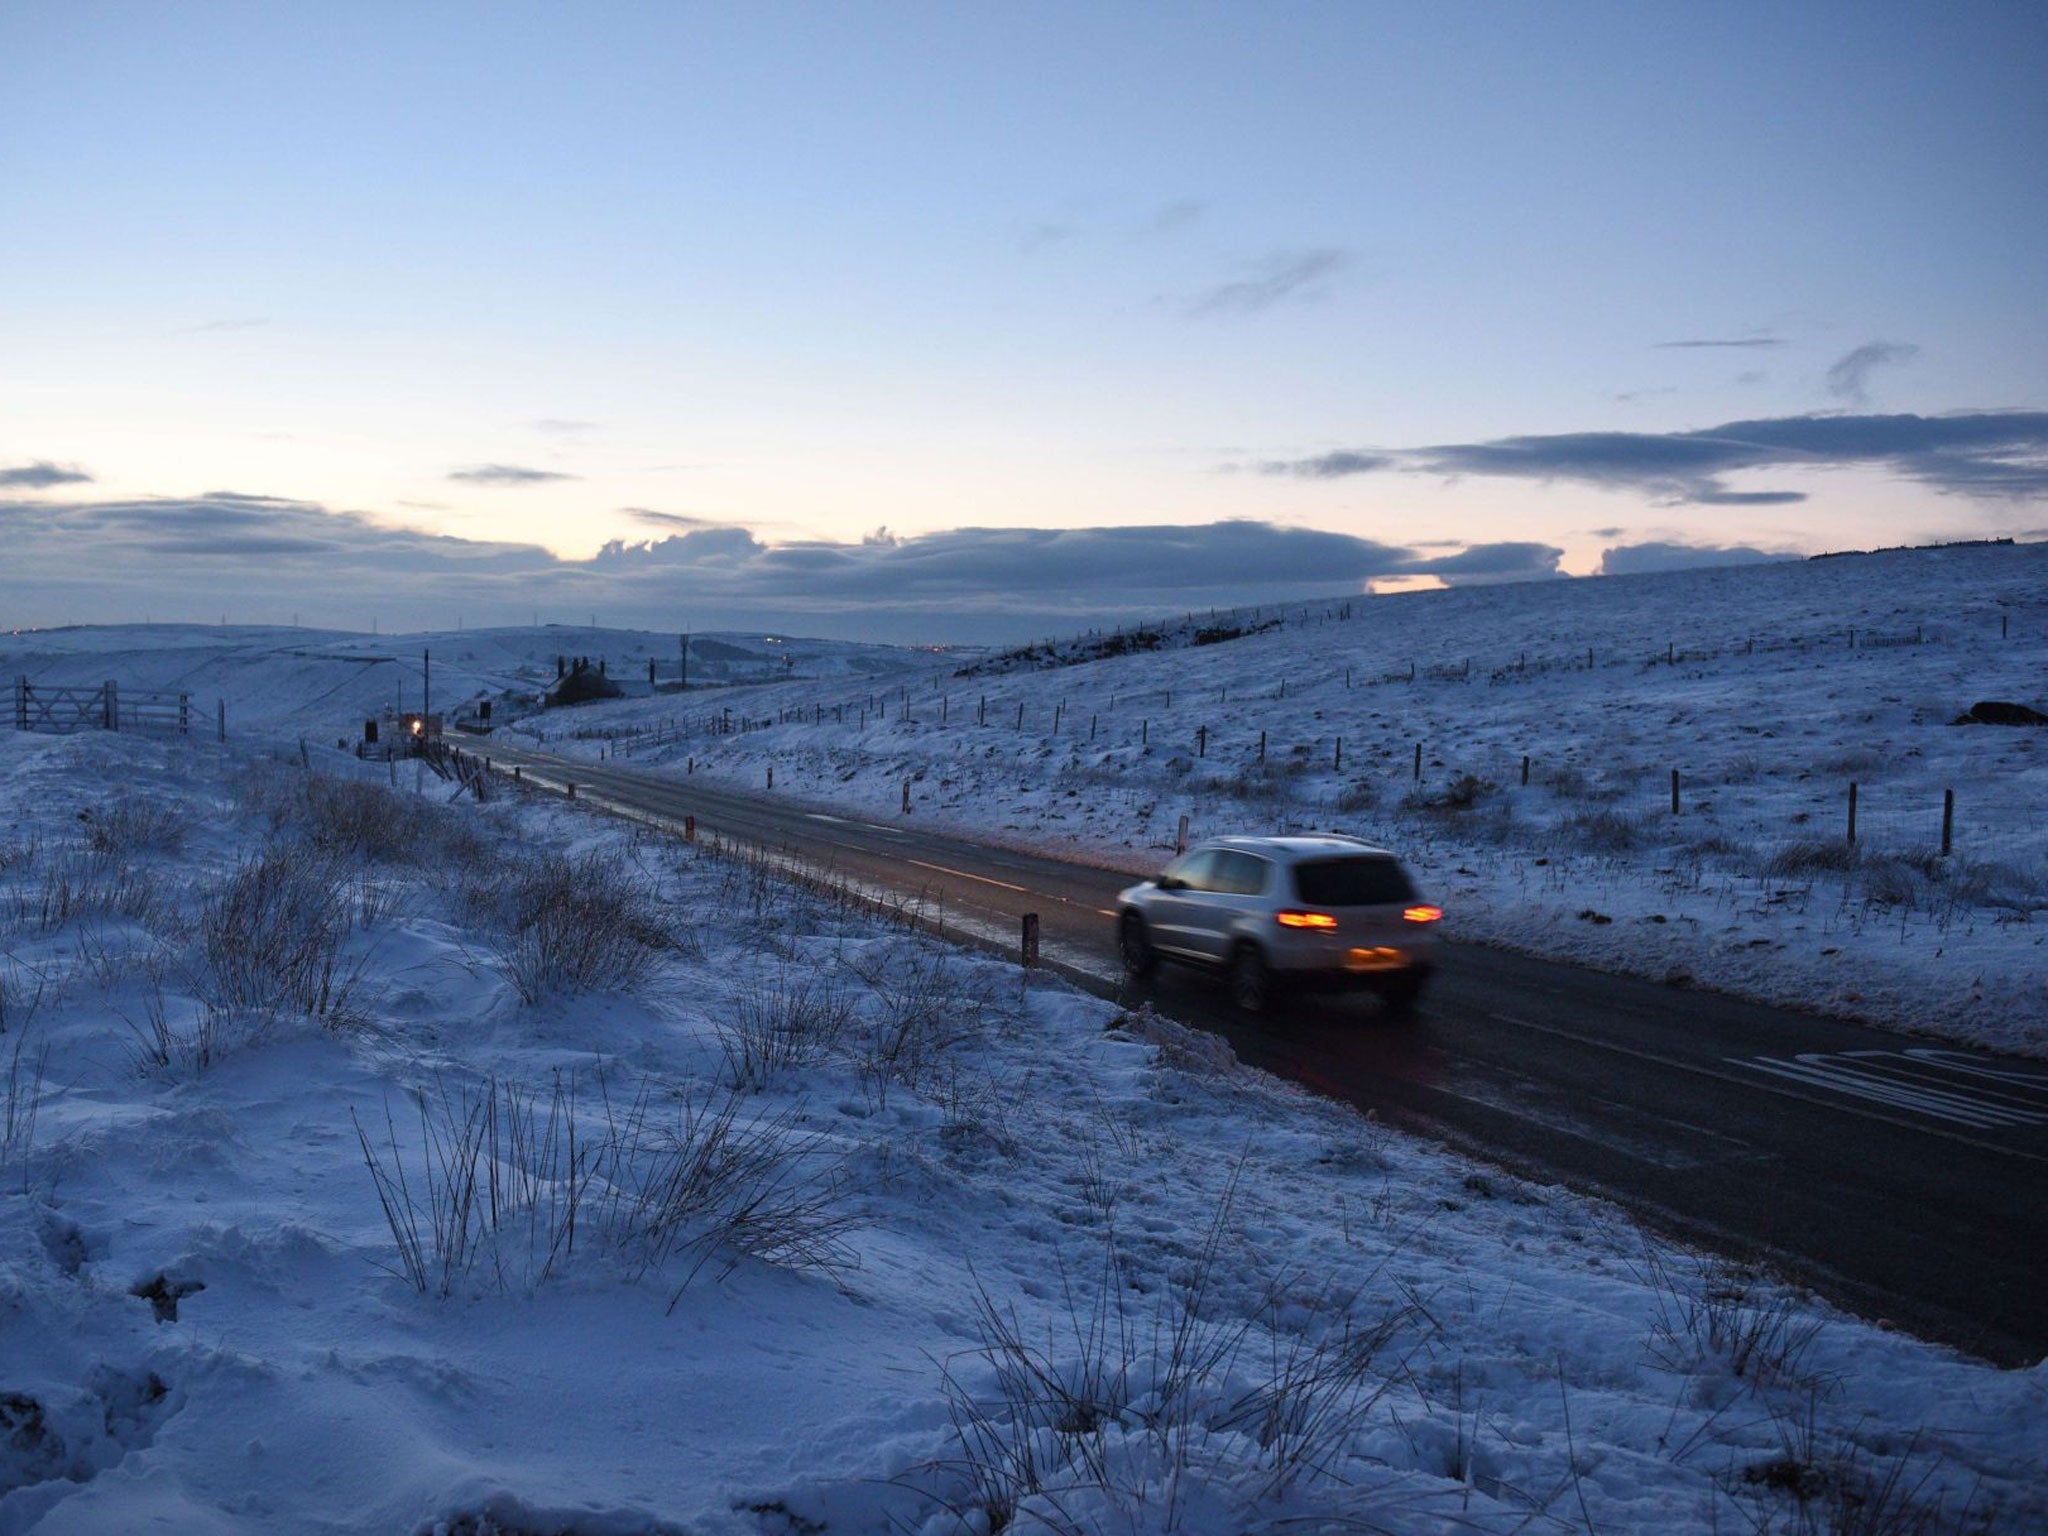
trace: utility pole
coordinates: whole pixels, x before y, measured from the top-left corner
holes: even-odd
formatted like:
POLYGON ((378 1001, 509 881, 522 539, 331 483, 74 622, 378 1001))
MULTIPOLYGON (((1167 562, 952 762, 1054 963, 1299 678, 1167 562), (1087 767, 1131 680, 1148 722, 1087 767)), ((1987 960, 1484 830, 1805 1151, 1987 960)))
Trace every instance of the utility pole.
POLYGON ((687 691, 687 669, 690 635, 687 627, 680 639, 680 654, 681 658, 680 679, 680 685, 681 691, 687 691))
POLYGON ((430 711, 430 650, 423 649, 422 716, 422 729, 425 729, 425 718, 430 711))

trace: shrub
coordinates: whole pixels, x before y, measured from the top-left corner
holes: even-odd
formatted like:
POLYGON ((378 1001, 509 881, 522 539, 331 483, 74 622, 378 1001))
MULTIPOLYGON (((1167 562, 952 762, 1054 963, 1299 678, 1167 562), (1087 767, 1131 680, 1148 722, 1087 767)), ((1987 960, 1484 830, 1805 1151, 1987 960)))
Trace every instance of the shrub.
POLYGON ((484 1277, 497 1289, 527 1289, 546 1282, 574 1257, 579 1243, 607 1254, 635 1278, 687 1263, 671 1301, 715 1258, 729 1267, 748 1257, 784 1267, 838 1274, 856 1262, 844 1239, 860 1220, 845 1207, 845 1172, 816 1134, 801 1130, 801 1104, 759 1121, 743 1118, 741 1093, 647 1083, 622 1107, 599 1086, 596 1106, 581 1101, 575 1080, 557 1081, 547 1097, 490 1078, 477 1086, 418 1095, 419 1144, 408 1156, 390 1118, 380 1147, 357 1122, 359 1142, 399 1257, 392 1271, 422 1293, 445 1297, 484 1277))
POLYGON ((1555 832, 1569 845, 1592 853, 1621 853, 1637 848, 1646 830, 1643 817, 1603 808, 1570 813, 1556 823, 1555 832))
POLYGON ((240 866, 226 884, 203 903, 198 928, 207 1004, 219 1012, 268 1014, 286 1010, 329 1022, 339 1022, 360 972, 341 968, 341 946, 352 925, 353 893, 330 860, 305 847, 279 844, 240 866))
POLYGON ((631 987, 645 976, 657 952, 670 943, 658 902, 619 858, 598 854, 574 858, 544 853, 515 868, 500 895, 510 909, 512 936, 501 956, 500 966, 523 1000, 533 1003, 552 991, 613 990, 631 987))
POLYGON ((161 885, 156 878, 127 859, 75 846, 39 863, 39 877, 32 885, 14 893, 12 907, 16 925, 47 933, 78 917, 94 913, 120 916, 148 925, 156 920, 162 909, 161 885))
POLYGON ((420 864, 432 861, 465 865, 483 861, 490 850, 473 817, 415 795, 399 794, 379 784, 321 774, 289 774, 256 781, 249 797, 264 807, 274 833, 293 832, 314 847, 335 856, 380 863, 420 864))
POLYGON ((1344 1304, 1310 1307, 1338 1314, 1338 1322, 1308 1332, 1280 1325, 1285 1282, 1271 1283, 1264 1315, 1220 1320, 1213 1288, 1229 1207, 1228 1198, 1184 1282, 1154 1291, 1129 1270, 1110 1231, 1100 1276, 1091 1287, 1062 1274, 1069 1314, 1039 1346, 1011 1312, 978 1286, 973 1374, 949 1362, 943 1379, 959 1456, 947 1468, 959 1482, 938 1495, 965 1530, 1176 1530, 1195 1508, 1221 1529, 1351 1528, 1358 1501, 1352 1442, 1404 1367, 1382 1368, 1379 1356, 1421 1313, 1412 1305, 1392 1308, 1369 1327, 1353 1323, 1344 1304))
POLYGON ((1765 862, 1764 871, 1768 877, 1797 878, 1824 872, 1846 873, 1856 869, 1859 858, 1857 847, 1843 839, 1800 839, 1788 843, 1774 851, 1765 862))
POLYGON ((1381 799, 1379 787, 1372 780, 1361 778, 1346 783, 1338 790, 1334 808, 1343 813, 1354 813, 1376 809, 1381 799))
POLYGON ((1496 790, 1496 786, 1474 774, 1467 773, 1456 776, 1435 790, 1418 789, 1410 793, 1403 803, 1408 809, 1434 815, 1459 815, 1471 810, 1496 790))
POLYGON ((86 813, 86 845, 94 852, 125 859, 144 852, 180 853, 189 831, 189 819, 182 811, 130 796, 124 796, 96 813, 86 813))
POLYGON ((964 962, 944 947, 915 938, 883 944, 848 965, 872 989, 872 1007, 848 1033, 856 1070, 884 1099, 891 1083, 916 1089, 934 1082, 940 1059, 953 1045, 984 1032, 991 1005, 985 994, 968 983, 964 962))
POLYGON ((742 990, 734 999, 727 1020, 718 1025, 728 1075, 735 1088, 764 1089, 780 1071, 821 1061, 837 1048, 855 1014, 851 998, 828 982, 797 972, 794 979, 781 987, 758 981, 742 990))

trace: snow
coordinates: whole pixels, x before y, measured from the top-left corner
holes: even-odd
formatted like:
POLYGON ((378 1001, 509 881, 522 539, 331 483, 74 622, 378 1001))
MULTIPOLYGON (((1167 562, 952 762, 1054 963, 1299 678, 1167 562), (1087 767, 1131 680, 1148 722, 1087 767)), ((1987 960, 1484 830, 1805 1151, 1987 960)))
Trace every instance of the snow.
MULTIPOLYGON (((551 801, 449 802, 449 786, 316 748, 374 702, 329 699, 291 636, 204 659, 152 643, 71 647, 85 680, 150 655, 209 694, 237 679, 231 739, 0 734, 0 1532, 855 1532, 1281 1530, 1705 1532, 1845 1528, 2043 1528, 2048 1365, 2001 1372, 1642 1232, 1611 1206, 1484 1168, 1237 1065, 1221 1041, 891 926, 841 897, 551 801), (541 937, 575 948, 530 903, 562 859, 620 905, 579 985, 533 986, 541 937), (325 923, 334 946, 324 995, 234 965, 260 933, 303 935, 325 923), (254 888, 298 893, 281 927, 248 905, 254 888), (244 943, 208 946, 238 891, 244 943), (407 1280, 406 1213, 426 1264, 423 1288, 407 1280), (479 1202, 434 1227, 474 1171, 479 1202), (574 1251, 558 1218, 576 1194, 574 1251)), ((1855 747, 1867 711, 1891 745, 1871 784, 1922 786, 1988 763, 2034 807, 2041 782, 2024 733, 1939 725, 1945 689, 2037 701, 2042 565, 2030 549, 1963 555, 1862 584, 1862 614, 1928 588, 1931 568, 2013 615, 2011 656, 1963 632, 1994 614, 1962 606, 1940 640, 1852 658, 1780 653, 1759 712, 1811 757, 1855 747), (1911 702, 1866 711, 1866 682, 1911 702)), ((841 803, 879 794, 914 750, 927 764, 918 816, 952 821, 1107 857, 1152 857, 1181 805, 1209 823, 1252 811, 1136 749, 1106 765, 1155 803, 1148 831, 1030 809, 1066 768, 1071 740, 890 724, 860 734, 792 724, 696 741, 698 765, 747 783, 755 764, 852 763, 841 803)), ((1210 646, 986 680, 1009 710, 1141 688, 1249 687, 1312 654, 1381 657, 1396 633, 1358 603, 1353 618, 1210 646)), ((1425 704, 1445 775, 1527 741, 1561 756, 1581 693, 1564 670, 1521 684, 1354 688, 1346 731, 1425 704)), ((1522 845, 1447 823, 1416 855, 1478 933, 1518 924, 1533 946, 1558 895, 1504 873, 1522 845)), ((2026 1041, 2026 924, 1992 904, 1950 917, 1942 948, 1979 941, 2006 1035, 2026 1041)), ((1567 852, 1623 932, 1638 909, 1734 911, 1734 900, 1668 889, 1633 860, 1567 852)), ((1791 967, 1824 936, 1855 966, 1858 896, 1806 895, 1804 916, 1763 914, 1791 967)), ((1633 749, 1653 762, 1681 734, 1709 762, 1734 704, 1665 702, 1633 749)), ((1613 583, 1636 618, 1723 591, 1719 628, 1768 617, 1715 586, 1613 583)), ((1740 576, 1793 614, 1844 581, 1827 564, 1740 576)), ((1643 670, 1640 657, 1592 675, 1631 719, 1689 668, 1643 670)), ((612 729, 708 712, 695 693, 577 712, 612 729)), ((1348 704, 1327 679, 1288 690, 1296 727, 1348 704)), ((1515 610, 1613 601, 1562 587, 1485 594, 1515 610)), ((1695 664, 1701 700, 1760 680, 1726 656, 1695 664)), ((813 687, 802 677, 710 699, 760 713, 813 687)), ((1620 648, 1626 614, 1593 608, 1555 623, 1620 648)), ((1937 919, 1885 915, 1883 942, 1917 955, 1937 919)), ((2006 836, 2000 860, 2025 873, 2039 822, 2006 836)), ((1765 809, 1805 794, 1789 767, 1766 775, 1765 809)), ((1322 813, 1295 794, 1255 810, 1300 825, 1322 813)), ((1452 593, 1442 605, 1475 634, 1487 603, 1452 593)), ((1159 704, 1154 729, 1187 733, 1197 706, 1159 704)), ((1392 833, 1438 826, 1404 811, 1392 833)))

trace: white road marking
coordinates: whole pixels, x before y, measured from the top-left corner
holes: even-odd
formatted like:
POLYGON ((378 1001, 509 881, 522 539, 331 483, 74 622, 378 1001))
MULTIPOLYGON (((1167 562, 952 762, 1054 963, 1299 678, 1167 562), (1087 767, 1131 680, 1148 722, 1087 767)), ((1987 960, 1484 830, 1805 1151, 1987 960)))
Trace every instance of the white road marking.
POLYGON ((1024 894, 1030 894, 1030 888, 972 874, 968 872, 915 859, 910 859, 905 861, 916 867, 926 869, 1024 894))
POLYGON ((2048 1074, 1992 1065, 1951 1052, 1921 1048, 1898 1052, 1873 1050, 1832 1053, 1802 1053, 1792 1058, 1728 1058, 1733 1064, 1928 1118, 1981 1129, 2048 1124, 2048 1074))

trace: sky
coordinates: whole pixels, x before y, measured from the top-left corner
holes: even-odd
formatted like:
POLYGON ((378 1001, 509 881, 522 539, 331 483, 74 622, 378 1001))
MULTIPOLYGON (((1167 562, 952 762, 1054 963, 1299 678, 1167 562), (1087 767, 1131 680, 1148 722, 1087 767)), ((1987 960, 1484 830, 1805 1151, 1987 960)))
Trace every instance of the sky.
POLYGON ((1726 561, 1959 538, 2048 536, 2047 11, 2027 5, 1064 5, 106 5, 17 1, 0 10, 0 183, 7 188, 0 336, 0 617, 7 626, 174 618, 394 628, 575 619, 663 628, 765 628, 902 642, 1012 640, 1206 605, 1726 561))

